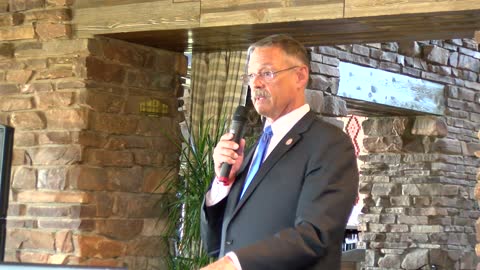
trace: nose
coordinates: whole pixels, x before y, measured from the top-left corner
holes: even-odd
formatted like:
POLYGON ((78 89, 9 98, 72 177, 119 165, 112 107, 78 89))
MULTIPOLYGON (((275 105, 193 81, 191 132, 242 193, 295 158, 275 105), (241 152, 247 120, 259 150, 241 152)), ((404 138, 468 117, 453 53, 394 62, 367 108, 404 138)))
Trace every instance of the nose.
POLYGON ((261 77, 261 76, 256 75, 255 77, 254 75, 254 77, 250 83, 253 88, 259 88, 263 86, 263 81, 261 77))

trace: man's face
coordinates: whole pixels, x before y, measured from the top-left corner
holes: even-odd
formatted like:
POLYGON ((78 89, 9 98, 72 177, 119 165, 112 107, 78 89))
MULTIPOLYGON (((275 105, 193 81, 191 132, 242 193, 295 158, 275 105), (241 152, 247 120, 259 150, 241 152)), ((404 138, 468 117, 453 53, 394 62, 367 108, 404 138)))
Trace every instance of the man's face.
POLYGON ((252 101, 257 112, 271 122, 299 107, 305 103, 304 99, 305 75, 308 81, 308 69, 299 61, 286 55, 280 48, 274 47, 259 47, 254 50, 250 57, 248 68, 248 74, 258 74, 262 72, 269 71, 275 72, 297 66, 296 68, 280 72, 275 74, 272 80, 268 81, 260 76, 256 76, 250 83, 252 101))

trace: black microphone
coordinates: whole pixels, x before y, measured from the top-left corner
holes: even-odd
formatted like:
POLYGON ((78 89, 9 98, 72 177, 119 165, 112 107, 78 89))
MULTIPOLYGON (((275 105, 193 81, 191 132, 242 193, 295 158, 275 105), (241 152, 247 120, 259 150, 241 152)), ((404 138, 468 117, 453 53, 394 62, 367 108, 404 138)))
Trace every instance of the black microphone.
MULTIPOLYGON (((247 117, 247 111, 245 107, 240 104, 236 109, 236 110, 232 118, 232 121, 230 127, 229 133, 234 134, 233 141, 239 143, 243 135, 243 131, 244 127, 247 117)), ((222 163, 220 175, 218 178, 218 180, 228 186, 229 179, 229 175, 232 167, 232 165, 225 162, 222 163)))

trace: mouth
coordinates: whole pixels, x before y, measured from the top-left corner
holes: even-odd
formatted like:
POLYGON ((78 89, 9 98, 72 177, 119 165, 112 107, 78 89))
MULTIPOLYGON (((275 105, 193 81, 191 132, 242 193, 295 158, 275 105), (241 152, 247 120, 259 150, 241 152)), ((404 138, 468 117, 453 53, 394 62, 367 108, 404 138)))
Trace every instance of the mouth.
POLYGON ((268 92, 265 91, 265 90, 257 89, 252 96, 252 100, 255 102, 261 102, 268 99, 270 97, 268 92))

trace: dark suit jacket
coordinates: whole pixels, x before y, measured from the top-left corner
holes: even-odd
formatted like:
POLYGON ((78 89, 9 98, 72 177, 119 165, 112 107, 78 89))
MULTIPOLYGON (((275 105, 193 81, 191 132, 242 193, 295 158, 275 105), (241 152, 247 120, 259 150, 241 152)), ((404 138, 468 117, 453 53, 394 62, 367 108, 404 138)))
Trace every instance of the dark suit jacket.
POLYGON ((209 207, 203 206, 201 227, 203 241, 207 250, 211 255, 220 257, 233 250, 238 257, 243 270, 271 269, 280 270, 320 269, 331 270, 340 269, 341 246, 347 220, 357 195, 358 183, 358 171, 353 147, 350 138, 338 128, 316 117, 313 112, 309 112, 295 125, 279 143, 263 163, 240 201, 239 198, 255 146, 246 156, 228 196, 216 205, 209 207))

